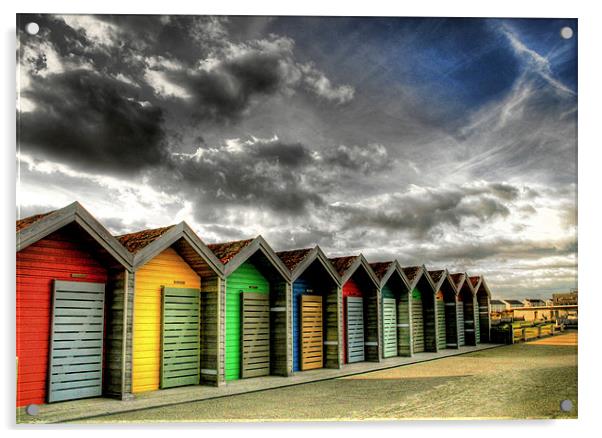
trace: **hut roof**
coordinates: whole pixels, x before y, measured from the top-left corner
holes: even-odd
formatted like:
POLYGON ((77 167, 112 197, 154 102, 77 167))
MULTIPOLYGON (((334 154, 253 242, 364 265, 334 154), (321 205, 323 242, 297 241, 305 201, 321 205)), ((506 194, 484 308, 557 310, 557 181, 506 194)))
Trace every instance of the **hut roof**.
POLYGON ((441 279, 445 271, 443 270, 435 270, 431 271, 428 271, 429 274, 434 283, 437 284, 441 279))
POLYGON ((255 239, 247 239, 243 240, 228 242, 211 244, 207 245, 212 252, 218 257, 223 264, 227 264, 231 260, 246 247, 252 243, 255 239))
POLYGON ((480 280, 480 276, 473 276, 469 277, 471 283, 473 287, 476 287, 478 284, 480 280))
POLYGON ((352 265, 358 256, 346 256, 344 257, 330 258, 330 260, 333 265, 340 276, 343 277, 347 271, 352 265))
POLYGON ((505 302, 509 304, 517 304, 521 305, 523 304, 520 300, 512 299, 506 299, 505 302))
POLYGON ((16 230, 17 232, 22 230, 26 228, 35 223, 41 219, 55 212, 56 210, 40 214, 33 215, 16 221, 16 230))
POLYGON ((144 248, 170 230, 174 225, 160 228, 144 230, 119 236, 116 237, 129 252, 135 253, 144 248))
POLYGON ((505 302, 500 300, 494 299, 489 302, 492 304, 503 304, 501 305, 505 304, 505 302))
POLYGON ((292 272, 296 269, 299 264, 304 260, 313 249, 314 248, 307 248, 303 249, 297 249, 293 250, 281 251, 276 253, 288 269, 292 272))
POLYGON ((388 261, 390 262, 382 262, 370 263, 370 266, 373 270, 379 280, 383 280, 382 279, 388 271, 391 266, 394 262, 392 261, 388 261))
POLYGON ((459 287, 461 284, 465 279, 465 274, 461 273, 453 273, 455 274, 450 274, 450 276, 452 280, 456 287, 459 287))
POLYGON ((411 284, 414 281, 419 272, 421 268, 421 266, 413 266, 411 267, 403 267, 402 269, 408 280, 411 284))

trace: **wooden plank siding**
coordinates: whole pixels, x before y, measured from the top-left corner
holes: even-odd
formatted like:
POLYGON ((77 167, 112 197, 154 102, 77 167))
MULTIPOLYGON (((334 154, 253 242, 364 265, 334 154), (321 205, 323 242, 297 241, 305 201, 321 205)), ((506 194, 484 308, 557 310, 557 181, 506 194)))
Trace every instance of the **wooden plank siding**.
POLYGON ((474 317, 475 337, 475 341, 477 345, 481 343, 480 328, 479 308, 479 304, 476 295, 473 298, 473 307, 474 317))
POLYGON ((110 270, 106 293, 106 304, 107 312, 106 316, 105 355, 105 375, 103 381, 105 395, 125 399, 129 398, 131 393, 132 371, 132 339, 133 317, 133 300, 134 274, 122 268, 115 268, 110 270), (123 302, 128 290, 127 302, 123 302), (127 313, 124 326, 124 312, 127 313))
POLYGON ((436 304, 437 326, 437 349, 440 350, 447 348, 447 329, 446 316, 445 303, 444 299, 443 292, 439 291, 436 295, 435 300, 436 304))
MULTIPOLYGON (((95 249, 77 239, 73 239, 69 228, 65 227, 30 245, 16 254, 16 353, 18 360, 17 406, 24 406, 30 404, 44 404, 47 399, 47 387, 52 288, 54 280, 94 282, 99 283, 108 283, 108 270, 97 258, 95 249)), ((111 368, 102 370, 106 375, 113 373, 111 368)), ((111 374, 110 380, 114 378, 111 374)))
POLYGON ((133 345, 133 370, 132 393, 156 390, 160 388, 161 340, 161 291, 163 286, 201 289, 201 278, 171 246, 163 251, 137 270, 135 281, 133 345))
POLYGON ((478 308, 480 336, 481 342, 489 342, 490 328, 490 305, 489 298, 487 294, 479 291, 477 298, 478 304, 478 308))
POLYGON ((342 353, 342 344, 341 340, 342 326, 342 320, 341 316, 342 310, 342 291, 340 287, 336 286, 331 286, 327 291, 324 306, 325 329, 324 336, 324 368, 340 369, 342 363, 341 357, 342 353))
POLYGON ((466 345, 465 322, 464 317, 464 303, 462 299, 461 295, 459 295, 457 304, 456 305, 456 310, 457 314, 456 315, 457 319, 458 337, 459 347, 466 345))
POLYGON ((225 318, 225 302, 226 284, 207 263, 184 239, 180 239, 172 246, 201 278, 201 351, 200 364, 201 370, 200 383, 213 386, 218 386, 224 383, 223 373, 224 345, 224 338, 223 333, 225 318))

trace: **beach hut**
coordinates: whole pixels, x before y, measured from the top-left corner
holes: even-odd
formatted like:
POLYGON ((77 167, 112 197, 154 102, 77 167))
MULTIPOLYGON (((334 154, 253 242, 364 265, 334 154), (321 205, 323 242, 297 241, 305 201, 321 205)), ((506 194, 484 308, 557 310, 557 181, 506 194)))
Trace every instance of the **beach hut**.
POLYGON ((224 265, 224 273, 226 277, 225 310, 225 330, 224 377, 226 381, 269 375, 287 376, 291 374, 292 366, 292 340, 290 289, 290 272, 280 259, 262 237, 225 243, 210 244, 209 247, 224 265))
POLYGON ((355 256, 340 257, 329 259, 340 276, 342 281, 343 309, 343 364, 365 361, 371 361, 376 362, 380 361, 379 345, 380 333, 380 312, 379 281, 362 254, 355 256))
POLYGON ((467 345, 472 346, 476 346, 475 327, 478 313, 476 313, 474 305, 475 297, 474 291, 471 283, 466 273, 455 273, 450 275, 455 285, 458 292, 458 303, 457 310, 458 318, 459 346, 467 345))
POLYGON ((277 252, 278 256, 290 271, 292 286, 292 310, 293 348, 292 363, 294 372, 320 368, 340 368, 340 335, 341 283, 340 277, 322 250, 317 246, 313 248, 300 249, 277 252))
POLYGON ((131 269, 131 257, 113 236, 77 202, 61 209, 16 221, 16 339, 17 373, 17 406, 71 400, 102 395, 120 398, 124 393, 123 383, 125 354, 123 349, 124 309, 127 305, 125 285, 131 269))
POLYGON ((437 352, 437 331, 435 307, 435 287, 424 266, 413 266, 411 267, 403 267, 402 270, 406 276, 411 290, 412 342, 413 353, 430 352, 437 352))
POLYGON ((484 276, 476 276, 474 277, 470 277, 474 288, 478 309, 478 318, 479 324, 478 324, 480 335, 480 342, 490 342, 490 331, 491 327, 490 310, 491 293, 484 276))
POLYGON ((437 318, 437 332, 438 338, 437 342, 438 350, 449 348, 458 348, 459 344, 458 333, 457 308, 457 290, 448 272, 445 268, 444 270, 436 270, 428 271, 431 278, 435 286, 436 293, 435 297, 437 318))
POLYGON ((381 298, 382 337, 381 341, 383 358, 398 356, 412 356, 411 309, 411 290, 406 277, 397 261, 373 263, 369 264, 380 282, 381 298))
POLYGON ((471 285, 473 292, 473 310, 475 317, 475 340, 476 344, 481 344, 480 327, 479 304, 476 293, 477 289, 480 285, 481 277, 477 276, 469 276, 469 281, 471 285))
POLYGON ((132 254, 134 274, 133 280, 129 286, 134 298, 133 305, 132 342, 127 354, 131 358, 131 393, 138 393, 180 386, 204 384, 218 385, 220 332, 220 297, 223 292, 223 268, 220 262, 186 223, 181 223, 161 228, 144 230, 119 236, 118 240, 132 254))

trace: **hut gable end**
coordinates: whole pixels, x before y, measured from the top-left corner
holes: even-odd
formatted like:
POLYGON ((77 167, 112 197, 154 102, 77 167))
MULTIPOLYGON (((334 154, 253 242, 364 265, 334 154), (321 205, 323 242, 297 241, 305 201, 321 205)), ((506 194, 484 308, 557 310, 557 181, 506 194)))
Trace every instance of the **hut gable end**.
POLYGON ((388 262, 383 262, 371 263, 370 266, 379 280, 382 280, 383 278, 387 273, 393 263, 392 261, 388 262))

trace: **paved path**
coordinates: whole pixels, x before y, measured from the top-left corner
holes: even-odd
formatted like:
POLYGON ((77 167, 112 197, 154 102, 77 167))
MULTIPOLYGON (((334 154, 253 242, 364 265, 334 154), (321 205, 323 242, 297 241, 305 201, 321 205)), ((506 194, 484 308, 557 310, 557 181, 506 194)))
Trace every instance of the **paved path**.
POLYGON ((43 405, 39 406, 39 413, 34 417, 27 415, 22 408, 17 410, 17 421, 21 423, 53 423, 70 421, 93 417, 156 407, 186 403, 203 400, 207 400, 269 389, 279 388, 313 382, 334 379, 345 376, 363 373, 370 371, 423 362, 493 348, 499 348, 499 345, 489 344, 481 344, 477 346, 466 346, 459 349, 446 349, 436 353, 419 353, 411 357, 396 357, 384 359, 380 363, 364 362, 345 365, 342 369, 323 369, 300 372, 288 377, 269 376, 250 379, 243 379, 229 382, 225 385, 218 387, 199 385, 174 388, 137 394, 133 399, 125 401, 106 398, 93 398, 43 405))
POLYGON ((216 399, 105 416, 87 420, 87 422, 212 421, 352 420, 369 419, 379 420, 448 418, 461 419, 490 418, 575 418, 577 414, 577 338, 576 331, 528 343, 503 347, 336 379, 216 399), (570 399, 575 406, 572 412, 562 413, 558 406, 562 399, 570 399))

